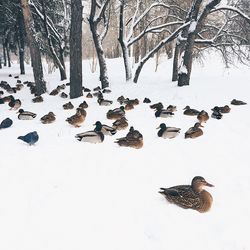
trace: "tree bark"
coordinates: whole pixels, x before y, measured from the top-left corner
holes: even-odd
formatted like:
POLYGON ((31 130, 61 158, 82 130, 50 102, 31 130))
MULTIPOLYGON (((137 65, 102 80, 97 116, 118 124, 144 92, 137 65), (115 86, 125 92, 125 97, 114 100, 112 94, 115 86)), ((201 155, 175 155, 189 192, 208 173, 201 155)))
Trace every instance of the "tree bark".
POLYGON ((7 66, 7 62, 6 49, 5 42, 3 42, 3 58, 4 60, 3 65, 6 66, 7 66))
POLYGON ((35 83, 35 93, 36 95, 40 95, 46 92, 46 85, 44 80, 42 64, 41 56, 38 43, 35 36, 34 22, 33 19, 27 0, 20 0, 20 2, 22 9, 24 20, 25 27, 29 44, 32 63, 35 83))
POLYGON ((24 58, 25 48, 24 35, 25 29, 24 24, 23 15, 21 11, 22 10, 19 10, 17 20, 17 31, 18 43, 19 55, 20 71, 20 75, 25 74, 24 58))
POLYGON ((8 62, 8 67, 11 67, 11 62, 10 55, 10 51, 8 41, 6 44, 7 60, 8 62))
POLYGON ((172 77, 172 81, 177 81, 178 79, 178 70, 179 62, 180 50, 180 46, 176 41, 174 56, 173 62, 172 77))
POLYGON ((83 95, 82 90, 82 12, 83 8, 81 0, 71 0, 71 17, 70 38, 70 99, 77 98, 83 95))

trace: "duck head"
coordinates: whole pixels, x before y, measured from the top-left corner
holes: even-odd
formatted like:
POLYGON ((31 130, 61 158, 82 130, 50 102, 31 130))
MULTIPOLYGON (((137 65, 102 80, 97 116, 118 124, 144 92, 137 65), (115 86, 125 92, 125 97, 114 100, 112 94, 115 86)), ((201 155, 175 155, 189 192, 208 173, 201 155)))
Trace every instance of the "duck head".
POLYGON ((102 125, 100 121, 97 121, 94 125, 96 126, 94 130, 97 131, 101 131, 102 127, 102 125))
POLYGON ((166 129, 166 124, 164 123, 162 123, 159 125, 160 126, 155 129, 162 129, 162 130, 166 129))
POLYGON ((183 110, 187 110, 190 109, 190 106, 186 106, 183 110))
POLYGON ((204 186, 213 187, 215 186, 211 184, 206 181, 203 177, 199 176, 195 176, 192 180, 192 181, 191 185, 194 190, 198 192, 201 192, 203 190, 204 186))

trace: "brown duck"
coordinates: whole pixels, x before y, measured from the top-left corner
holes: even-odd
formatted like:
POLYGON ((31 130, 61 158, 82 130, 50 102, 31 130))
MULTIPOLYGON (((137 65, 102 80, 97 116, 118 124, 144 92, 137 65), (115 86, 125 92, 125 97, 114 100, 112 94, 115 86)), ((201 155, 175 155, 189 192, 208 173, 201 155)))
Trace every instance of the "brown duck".
POLYGON ((186 115, 191 116, 195 116, 199 114, 201 112, 195 109, 190 108, 190 106, 186 106, 184 109, 184 110, 183 114, 186 115))
POLYGON ((122 117, 122 118, 115 121, 112 126, 114 128, 117 130, 123 130, 127 128, 128 127, 128 123, 126 118, 124 117, 122 117))
POLYGON ((119 107, 121 108, 112 109, 114 110, 109 110, 106 115, 107 117, 107 119, 116 119, 114 120, 122 118, 124 116, 125 116, 124 106, 119 107))
POLYGON ((53 112, 49 112, 49 113, 45 115, 40 119, 43 124, 49 124, 54 122, 56 118, 54 113, 53 112))
POLYGON ((204 123, 209 119, 209 115, 208 114, 206 111, 202 110, 197 116, 197 118, 201 124, 202 123, 204 122, 204 123))
POLYGON ((208 212, 212 205, 213 199, 210 193, 203 189, 205 187, 203 186, 213 187, 213 185, 207 182, 204 178, 200 176, 197 176, 193 178, 191 185, 181 185, 168 188, 159 188, 162 190, 158 192, 160 193, 165 196, 165 197, 169 202, 177 205, 185 209, 192 209, 196 210, 201 213, 208 212))
POLYGON ((77 108, 77 110, 76 114, 66 119, 67 122, 75 127, 80 127, 81 125, 85 120, 87 114, 85 110, 81 108, 77 108))
POLYGON ((185 139, 190 138, 196 138, 204 134, 203 133, 202 129, 200 129, 200 127, 204 127, 199 123, 195 123, 194 127, 189 128, 186 132, 185 135, 185 139))
POLYGON ((229 113, 231 109, 228 105, 227 105, 220 107, 216 106, 212 109, 210 110, 214 111, 217 111, 221 113, 229 113))

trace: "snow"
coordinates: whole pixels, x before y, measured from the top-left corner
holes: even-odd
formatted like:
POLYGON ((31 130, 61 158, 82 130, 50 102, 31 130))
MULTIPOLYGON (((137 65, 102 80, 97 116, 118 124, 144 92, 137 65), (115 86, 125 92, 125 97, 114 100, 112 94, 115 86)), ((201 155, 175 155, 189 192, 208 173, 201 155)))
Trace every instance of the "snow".
POLYGON ((193 33, 195 30, 197 25, 197 21, 192 20, 189 27, 188 33, 193 33))
MULTIPOLYGON (((9 111, 7 105, 0 105, 0 121, 9 116, 14 122, 11 128, 0 131, 1 142, 0 189, 0 232, 1 236, 0 249, 7 250, 78 250, 82 249, 95 250, 99 249, 120 250, 181 250, 186 249, 201 250, 222 249, 231 250, 250 249, 248 226, 250 219, 249 201, 250 189, 249 153, 250 133, 249 105, 241 106, 231 106, 231 113, 225 114, 220 121, 210 118, 203 129, 204 135, 196 139, 184 139, 184 132, 196 122, 196 118, 184 116, 182 109, 187 105, 197 109, 205 109, 211 114, 211 107, 229 104, 235 98, 250 103, 249 88, 250 69, 244 66, 225 69, 216 55, 212 54, 206 60, 204 66, 194 65, 190 86, 180 88, 171 82, 171 60, 160 64, 155 74, 153 59, 146 64, 138 84, 125 84, 122 59, 108 60, 112 93, 104 96, 115 101, 111 107, 100 107, 95 99, 79 98, 71 101, 76 106, 85 99, 89 105, 86 119, 81 128, 74 128, 65 122, 66 118, 73 114, 74 110, 65 111, 61 105, 69 101, 56 96, 44 95, 44 103, 31 103, 32 96, 26 87, 15 95, 22 100, 23 108, 38 114, 37 119, 30 121, 18 121, 16 111, 9 111), (114 137, 105 137, 104 143, 95 145, 79 142, 74 138, 75 134, 93 129, 93 123, 98 120, 110 126, 111 122, 105 116, 108 109, 120 106, 115 100, 122 94, 126 97, 143 99, 148 96, 153 103, 160 101, 166 106, 170 104, 176 105, 178 110, 173 118, 155 118, 154 113, 147 105, 142 103, 133 110, 127 112, 127 120, 144 135, 144 147, 140 149, 121 148, 114 143, 115 138, 122 137, 127 131, 119 131, 114 137), (202 176, 216 187, 207 189, 213 196, 214 202, 209 213, 201 214, 193 210, 185 210, 168 203, 158 192, 159 188, 189 183, 196 174, 202 176), (162 121, 168 125, 182 128, 179 137, 170 140, 158 138, 156 128, 162 121), (40 141, 34 146, 28 146, 16 137, 35 130, 39 133, 40 141), (38 119, 51 110, 56 114, 56 123, 44 125, 38 119)), ((84 61, 83 66, 84 87, 92 88, 98 86, 98 71, 91 75, 88 61, 84 61)), ((7 77, 10 73, 16 76, 19 72, 18 65, 14 64, 12 68, 0 69, 0 80, 6 80, 14 87, 16 79, 7 77)), ((49 90, 54 89, 59 83, 59 71, 46 76, 49 90)), ((22 81, 32 79, 31 69, 27 68, 27 76, 19 76, 22 81)))

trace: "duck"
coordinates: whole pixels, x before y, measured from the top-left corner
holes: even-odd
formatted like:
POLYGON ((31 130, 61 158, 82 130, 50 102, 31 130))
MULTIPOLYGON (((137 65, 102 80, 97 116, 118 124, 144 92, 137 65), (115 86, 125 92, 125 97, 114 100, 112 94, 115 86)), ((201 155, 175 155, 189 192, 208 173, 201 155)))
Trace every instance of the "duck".
POLYGON ((181 185, 175 186, 168 188, 160 188, 160 189, 159 193, 163 195, 167 200, 167 201, 185 209, 192 209, 197 211, 201 213, 204 213, 209 211, 211 207, 213 202, 213 198, 211 194, 204 189, 204 187, 213 187, 215 186, 211 184, 206 181, 203 177, 199 176, 195 176, 192 180, 191 185, 181 185))
POLYGON ((209 120, 209 116, 207 112, 203 110, 197 115, 197 118, 201 124, 203 121, 204 123, 207 122, 208 118, 209 120))
POLYGON ((94 88, 94 89, 92 90, 97 92, 101 90, 100 86, 98 86, 94 88))
POLYGON ((43 102, 43 97, 41 96, 36 96, 36 97, 32 99, 32 102, 36 103, 40 103, 43 102))
POLYGON ((16 139, 19 139, 25 142, 30 145, 34 145, 39 139, 38 133, 36 131, 32 131, 34 132, 31 132, 23 136, 20 136, 16 139))
POLYGON ((60 97, 66 99, 64 98, 68 98, 68 95, 64 92, 63 91, 60 95, 60 97))
POLYGON ((124 104, 130 104, 134 106, 139 105, 139 101, 136 97, 136 99, 131 99, 127 98, 124 100, 124 104))
POLYGON ((88 88, 83 87, 83 91, 86 92, 90 92, 92 91, 88 88))
POLYGON ((79 106, 79 108, 83 108, 84 109, 88 108, 88 105, 86 101, 83 101, 79 106))
POLYGON ((163 109, 163 104, 160 102, 150 105, 150 108, 153 109, 163 109))
POLYGON ((7 118, 3 120, 0 124, 0 129, 5 129, 10 127, 13 123, 13 121, 9 118, 7 118))
POLYGON ((124 108, 126 111, 134 109, 134 105, 131 103, 127 103, 124 108))
POLYGON ((211 116, 213 118, 218 119, 218 120, 222 118, 223 115, 221 113, 219 107, 214 107, 213 112, 211 116))
POLYGON ((156 119, 158 117, 166 118, 171 117, 175 114, 174 113, 163 109, 157 108, 155 114, 156 119))
POLYGON ((89 92, 86 96, 86 98, 93 98, 93 95, 90 93, 89 92))
POLYGON ((56 89, 52 90, 49 95, 55 96, 59 94, 59 91, 56 87, 56 89))
POLYGON ((11 110, 16 110, 20 108, 22 104, 20 100, 21 99, 14 99, 14 98, 8 103, 10 104, 8 104, 11 110))
POLYGON ((109 110, 106 115, 107 119, 114 119, 116 120, 122 118, 124 116, 125 116, 124 106, 119 107, 121 108, 112 109, 114 110, 109 110))
POLYGON ((149 98, 145 97, 143 101, 143 103, 151 103, 151 100, 149 98))
POLYGON ((216 106, 212 109, 210 110, 214 111, 215 111, 215 110, 220 112, 221 113, 228 113, 232 110, 231 109, 228 105, 227 105, 220 107, 216 106))
POLYGON ((109 89, 104 88, 102 91, 102 93, 111 93, 111 90, 109 89))
POLYGON ((126 118, 124 117, 121 118, 115 121, 112 125, 112 127, 116 129, 117 130, 123 130, 127 128, 128 127, 128 123, 126 118))
POLYGON ((167 138, 170 139, 174 138, 179 134, 181 129, 180 128, 172 127, 167 127, 165 123, 161 123, 159 127, 156 128, 159 129, 160 129, 157 134, 159 138, 160 137, 161 137, 165 139, 167 138))
POLYGON ((137 149, 139 149, 143 147, 143 139, 142 137, 137 139, 133 138, 132 138, 122 137, 124 138, 120 138, 115 141, 115 143, 116 143, 120 146, 127 147, 131 147, 137 149))
POLYGON ((75 137, 76 137, 78 141, 82 141, 92 143, 102 143, 104 140, 104 135, 102 131, 102 124, 100 122, 96 122, 96 126, 94 130, 93 131, 89 131, 77 134, 75 137))
POLYGON ((75 127, 80 127, 83 122, 85 121, 86 115, 87 114, 85 110, 81 108, 77 108, 77 110, 76 114, 75 114, 72 116, 66 119, 67 122, 75 127))
POLYGON ((232 106, 233 105, 246 105, 247 103, 243 101, 234 99, 231 101, 232 106))
POLYGON ((24 109, 18 109, 20 110, 16 113, 19 113, 18 118, 18 119, 23 120, 30 120, 34 119, 37 115, 35 113, 27 111, 22 110, 24 109))
POLYGON ((49 124, 54 122, 56 118, 54 113, 53 112, 49 112, 49 113, 45 115, 40 119, 43 124, 49 124))
POLYGON ((99 121, 98 121, 94 124, 96 127, 100 127, 101 125, 102 129, 101 127, 101 131, 104 135, 108 135, 111 136, 116 134, 117 130, 114 128, 110 126, 103 124, 99 121))
POLYGON ((138 139, 143 138, 142 134, 137 130, 135 130, 133 126, 131 126, 128 133, 127 132, 126 138, 129 139, 138 139))
POLYGON ((190 108, 190 106, 186 106, 183 110, 184 110, 183 114, 185 115, 192 116, 196 116, 201 112, 195 109, 190 108))
POLYGON ((62 84, 57 86, 57 90, 63 90, 67 87, 66 86, 65 84, 62 84))
POLYGON ((203 133, 202 129, 200 129, 200 127, 204 127, 199 123, 197 123, 199 122, 195 123, 195 125, 187 130, 185 134, 185 139, 190 138, 196 138, 204 134, 203 133))
POLYGON ((166 109, 167 111, 172 112, 176 112, 177 111, 177 107, 173 105, 169 105, 166 109))
POLYGON ((16 89, 19 91, 24 88, 24 85, 20 83, 17 83, 16 85, 16 89))
POLYGON ((64 103, 63 108, 66 110, 73 109, 74 107, 74 105, 70 102, 69 102, 65 104, 64 103))
POLYGON ((117 100, 120 104, 121 105, 122 105, 125 99, 125 98, 122 94, 121 96, 117 98, 117 100))
POLYGON ((108 106, 112 105, 113 101, 109 100, 106 100, 102 98, 98 98, 98 100, 97 101, 100 106, 108 106))

